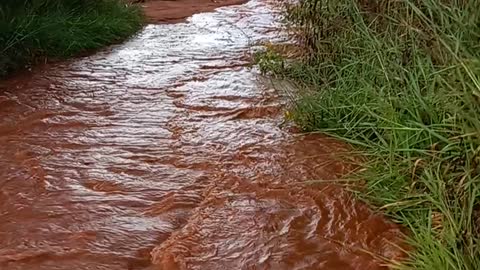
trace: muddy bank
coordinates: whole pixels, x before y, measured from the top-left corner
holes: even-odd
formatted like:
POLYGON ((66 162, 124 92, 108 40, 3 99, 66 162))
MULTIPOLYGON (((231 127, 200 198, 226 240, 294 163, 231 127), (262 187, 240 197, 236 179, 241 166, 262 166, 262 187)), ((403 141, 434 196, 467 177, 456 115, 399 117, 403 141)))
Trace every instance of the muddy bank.
POLYGON ((146 0, 142 5, 145 14, 149 22, 154 23, 172 23, 184 21, 188 17, 197 13, 212 11, 218 7, 243 4, 249 0, 174 0, 176 1, 168 0, 146 0))

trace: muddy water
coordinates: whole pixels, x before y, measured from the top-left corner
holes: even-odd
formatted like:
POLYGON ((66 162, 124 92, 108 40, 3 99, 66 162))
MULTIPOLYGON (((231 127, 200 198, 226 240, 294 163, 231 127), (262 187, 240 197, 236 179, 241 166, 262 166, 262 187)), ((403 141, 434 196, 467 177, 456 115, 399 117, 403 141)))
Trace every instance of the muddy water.
POLYGON ((282 96, 258 79, 258 73, 246 66, 250 44, 278 38, 275 17, 267 4, 259 0, 253 0, 244 5, 223 8, 213 13, 195 15, 185 23, 147 26, 142 33, 128 42, 88 57, 47 67, 28 75, 21 75, 3 84, 0 94, 0 269, 63 269, 160 269, 382 269, 380 257, 395 258, 400 255, 394 244, 399 242, 400 229, 369 210, 340 188, 330 184, 311 185, 302 182, 312 180, 332 180, 345 172, 345 167, 335 156, 346 149, 334 140, 319 136, 301 136, 282 128, 282 96))
POLYGON ((169 22, 167 23, 181 22, 192 15, 197 13, 214 11, 218 7, 243 4, 249 0, 176 0, 172 1, 156 0, 146 0, 142 5, 145 14, 148 20, 153 23, 160 23, 169 22))

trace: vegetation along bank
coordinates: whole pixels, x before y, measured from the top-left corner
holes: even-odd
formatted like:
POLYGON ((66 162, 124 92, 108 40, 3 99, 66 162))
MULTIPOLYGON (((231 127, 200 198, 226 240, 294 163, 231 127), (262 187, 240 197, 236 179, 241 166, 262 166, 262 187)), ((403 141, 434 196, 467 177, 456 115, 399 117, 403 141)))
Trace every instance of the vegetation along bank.
POLYGON ((409 241, 413 247, 407 260, 403 262, 389 262, 394 269, 480 269, 480 21, 480 1, 401 0, 397 1, 381 0, 301 0, 296 4, 285 7, 286 23, 291 33, 297 37, 303 53, 299 56, 279 46, 272 46, 265 52, 258 54, 256 59, 263 72, 294 82, 296 86, 292 111, 288 115, 307 132, 324 132, 350 143, 368 159, 357 172, 346 177, 352 180, 366 181, 366 189, 357 194, 410 230, 409 241))
POLYGON ((141 9, 120 0, 2 0, 0 4, 0 78, 16 70, 27 67, 36 62, 43 62, 49 59, 62 59, 100 48, 107 45, 121 41, 130 36, 140 29, 143 23, 143 15, 141 9))

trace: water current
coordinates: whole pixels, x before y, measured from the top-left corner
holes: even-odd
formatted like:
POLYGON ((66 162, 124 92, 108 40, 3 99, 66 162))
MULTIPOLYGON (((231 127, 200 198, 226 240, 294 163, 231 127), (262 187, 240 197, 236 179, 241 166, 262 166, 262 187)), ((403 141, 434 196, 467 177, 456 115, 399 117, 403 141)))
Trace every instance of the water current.
POLYGON ((211 13, 198 14, 181 23, 150 25, 126 43, 114 46, 90 56, 37 68, 31 73, 19 74, 0 85, 0 270, 84 270, 267 269, 271 270, 344 269, 384 269, 381 258, 396 258, 401 255, 395 245, 400 242, 400 228, 372 211, 332 181, 347 171, 337 154, 349 150, 343 144, 322 135, 302 135, 282 126, 285 98, 265 82, 254 68, 248 67, 251 45, 262 41, 281 39, 278 18, 268 1, 252 0, 244 5, 225 7, 211 13))

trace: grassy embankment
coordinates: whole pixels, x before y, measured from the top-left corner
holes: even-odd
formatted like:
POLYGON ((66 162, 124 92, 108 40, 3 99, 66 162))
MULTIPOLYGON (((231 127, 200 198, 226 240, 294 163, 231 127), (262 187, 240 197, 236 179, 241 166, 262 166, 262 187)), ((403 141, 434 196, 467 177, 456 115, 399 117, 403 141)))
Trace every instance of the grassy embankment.
POLYGON ((49 58, 60 59, 70 57, 79 53, 96 49, 125 39, 140 29, 143 22, 143 17, 140 9, 134 6, 126 5, 124 1, 118 0, 1 0, 0 7, 0 77, 39 61, 44 61, 49 58))
POLYGON ((410 241, 414 248, 408 260, 402 263, 390 262, 393 268, 434 270, 441 269, 480 269, 480 21, 480 0, 375 0, 301 0, 299 4, 287 7, 285 12, 287 24, 304 46, 305 54, 290 60, 274 46, 257 56, 257 63, 264 72, 296 82, 298 89, 290 117, 307 132, 321 131, 353 144, 368 160, 356 174, 348 178, 366 180, 366 191, 357 194, 411 230, 410 241))

